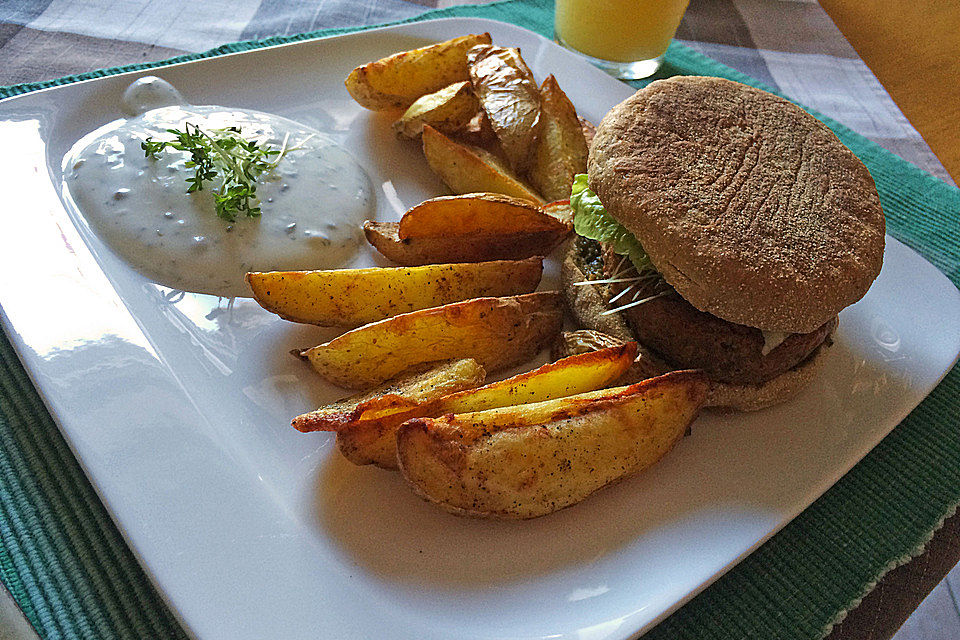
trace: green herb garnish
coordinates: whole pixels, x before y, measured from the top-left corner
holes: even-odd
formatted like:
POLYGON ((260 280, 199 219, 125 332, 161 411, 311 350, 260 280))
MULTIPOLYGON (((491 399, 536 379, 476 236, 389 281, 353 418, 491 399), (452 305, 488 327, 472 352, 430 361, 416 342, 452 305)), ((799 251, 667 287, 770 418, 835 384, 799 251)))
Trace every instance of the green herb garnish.
POLYGON ((193 176, 186 179, 189 185, 187 193, 202 191, 207 183, 219 179, 219 185, 212 188, 218 217, 231 222, 236 221, 238 215, 258 218, 261 214, 261 208, 256 196, 256 181, 262 175, 273 170, 288 151, 285 138, 282 148, 242 138, 240 127, 230 127, 205 131, 198 126, 187 122, 183 130, 167 129, 176 138, 168 141, 156 141, 150 136, 141 145, 146 157, 156 159, 163 150, 170 149, 187 152, 191 157, 184 166, 194 169, 193 176))

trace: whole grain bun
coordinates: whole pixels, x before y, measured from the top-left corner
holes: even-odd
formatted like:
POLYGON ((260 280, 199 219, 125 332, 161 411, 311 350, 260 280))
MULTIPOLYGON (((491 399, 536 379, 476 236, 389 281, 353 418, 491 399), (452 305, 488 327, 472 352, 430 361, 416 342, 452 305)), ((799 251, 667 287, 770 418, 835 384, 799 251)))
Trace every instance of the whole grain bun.
MULTIPOLYGON (((717 381, 709 381, 706 406, 720 410, 755 411, 781 403, 792 397, 816 377, 825 362, 830 343, 829 339, 814 351, 806 360, 777 377, 762 384, 736 384, 717 381)), ((607 334, 620 341, 630 341, 635 339, 620 314, 601 315, 608 307, 609 289, 603 285, 571 285, 576 282, 584 282, 586 278, 577 263, 572 247, 567 253, 561 266, 561 286, 568 308, 580 327, 607 334)), ((640 343, 636 363, 630 372, 642 372, 637 378, 653 376, 673 370, 670 365, 640 343)), ((616 384, 628 384, 639 380, 618 380, 616 384)))
POLYGON ((665 279, 694 307, 732 322, 771 331, 809 333, 861 298, 880 271, 884 244, 884 217, 873 180, 864 165, 826 126, 788 101, 752 87, 719 78, 677 77, 654 82, 611 110, 602 121, 590 149, 588 165, 589 183, 611 215, 638 238, 665 279))

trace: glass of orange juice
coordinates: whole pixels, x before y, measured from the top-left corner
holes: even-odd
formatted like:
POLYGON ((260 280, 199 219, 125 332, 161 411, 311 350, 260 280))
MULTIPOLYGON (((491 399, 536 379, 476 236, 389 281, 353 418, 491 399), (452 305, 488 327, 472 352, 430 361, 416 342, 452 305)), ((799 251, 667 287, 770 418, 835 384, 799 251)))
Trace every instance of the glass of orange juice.
POLYGON ((659 68, 662 57, 676 31, 689 0, 555 0, 555 36, 560 44, 581 54, 596 66, 619 78, 636 79, 650 76, 659 68))

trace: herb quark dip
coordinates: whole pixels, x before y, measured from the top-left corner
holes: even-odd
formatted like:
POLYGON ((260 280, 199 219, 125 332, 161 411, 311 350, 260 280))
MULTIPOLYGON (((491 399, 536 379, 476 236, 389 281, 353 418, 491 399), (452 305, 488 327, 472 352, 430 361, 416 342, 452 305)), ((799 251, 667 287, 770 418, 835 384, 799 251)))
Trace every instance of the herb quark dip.
POLYGON ((227 107, 188 105, 170 84, 153 76, 133 82, 124 95, 124 107, 135 116, 106 124, 78 141, 64 159, 64 174, 69 193, 91 228, 111 249, 144 275, 163 285, 182 290, 227 296, 248 295, 244 274, 249 271, 323 269, 341 266, 353 255, 362 237, 359 225, 371 214, 373 200, 369 179, 350 154, 320 132, 290 120, 262 112, 227 107), (225 156, 218 176, 211 170, 202 188, 188 193, 196 173, 191 152, 167 146, 151 155, 144 152, 146 141, 178 141, 172 130, 186 131, 206 145, 199 152, 216 154, 227 135, 240 139, 240 146, 259 154, 259 171, 244 175, 232 156, 225 156), (222 181, 228 171, 239 171, 245 195, 233 201, 250 203, 247 215, 225 214, 215 197, 239 186, 222 181))

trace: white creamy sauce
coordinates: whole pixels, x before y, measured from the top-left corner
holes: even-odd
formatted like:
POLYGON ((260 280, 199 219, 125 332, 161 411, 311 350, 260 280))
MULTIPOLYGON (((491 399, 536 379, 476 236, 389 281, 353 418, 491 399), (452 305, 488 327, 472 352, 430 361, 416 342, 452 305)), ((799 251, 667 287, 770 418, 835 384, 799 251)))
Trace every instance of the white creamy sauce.
POLYGON ((372 216, 373 198, 369 179, 349 153, 318 131, 284 118, 252 110, 185 104, 176 89, 164 81, 153 77, 138 80, 124 93, 124 108, 135 116, 105 125, 78 141, 64 159, 65 180, 73 200, 98 236, 137 270, 161 284, 183 290, 227 296, 250 295, 243 278, 247 271, 325 269, 343 265, 361 243, 361 221, 372 216), (275 168, 258 178, 256 194, 263 214, 255 218, 240 215, 231 223, 217 216, 212 190, 220 180, 207 183, 202 191, 186 193, 193 170, 184 166, 190 154, 165 148, 156 159, 146 158, 140 144, 150 136, 157 140, 174 139, 167 129, 182 129, 187 122, 205 130, 240 127, 242 137, 281 148, 286 137, 289 150, 275 168))

